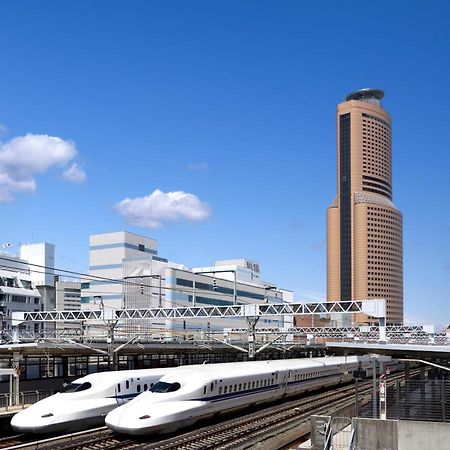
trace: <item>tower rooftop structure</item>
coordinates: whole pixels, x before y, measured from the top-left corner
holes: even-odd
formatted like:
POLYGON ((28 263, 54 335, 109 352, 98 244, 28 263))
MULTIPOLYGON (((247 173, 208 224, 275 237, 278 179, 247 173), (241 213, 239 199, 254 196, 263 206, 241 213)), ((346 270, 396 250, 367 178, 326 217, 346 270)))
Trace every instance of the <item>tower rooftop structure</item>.
POLYGON ((369 103, 373 103, 381 106, 381 101, 384 96, 384 91, 378 89, 368 88, 364 88, 353 92, 346 96, 346 101, 354 100, 363 101, 369 103))

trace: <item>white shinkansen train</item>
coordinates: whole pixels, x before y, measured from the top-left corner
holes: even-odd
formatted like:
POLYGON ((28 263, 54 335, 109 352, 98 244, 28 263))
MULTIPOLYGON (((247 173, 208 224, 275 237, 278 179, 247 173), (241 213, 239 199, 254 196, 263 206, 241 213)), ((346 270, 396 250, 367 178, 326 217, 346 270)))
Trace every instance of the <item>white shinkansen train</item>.
POLYGON ((11 421, 11 426, 15 431, 29 433, 49 433, 81 430, 93 425, 103 425, 105 415, 113 409, 127 402, 141 393, 150 389, 161 377, 170 372, 174 368, 163 368, 161 369, 147 369, 105 372, 91 374, 78 379, 67 385, 58 393, 36 403, 14 415, 11 421))
MULTIPOLYGON (((356 357, 325 357, 320 358, 217 364, 179 368, 175 371, 167 374, 147 392, 140 395, 128 403, 113 410, 106 416, 105 423, 112 430, 120 433, 136 435, 167 433, 191 425, 199 420, 236 410, 249 406, 273 401, 280 398, 296 395, 318 388, 335 385, 352 379, 352 371, 357 369, 359 365, 356 357)), ((363 368, 370 374, 370 364, 368 360, 361 363, 363 368)))

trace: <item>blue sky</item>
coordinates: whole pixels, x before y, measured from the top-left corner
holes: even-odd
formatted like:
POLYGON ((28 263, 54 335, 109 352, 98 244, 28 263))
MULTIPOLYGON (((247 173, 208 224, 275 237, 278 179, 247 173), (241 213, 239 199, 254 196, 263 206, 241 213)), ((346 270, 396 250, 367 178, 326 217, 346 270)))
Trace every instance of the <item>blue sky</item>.
POLYGON ((157 238, 160 255, 189 266, 208 265, 218 258, 248 257, 260 261, 264 278, 295 291, 299 300, 323 297, 326 291, 325 211, 335 194, 335 107, 349 92, 365 86, 385 89, 384 107, 393 115, 394 202, 404 215, 404 273, 406 318, 424 323, 442 323, 450 321, 450 246, 449 187, 450 95, 447 87, 450 76, 450 6, 445 2, 377 2, 376 6, 354 1, 325 2, 279 1, 26 1, 2 2, 0 14, 0 138, 4 169, 18 176, 2 182, 0 241, 7 242, 49 241, 57 245, 57 266, 84 272, 88 267, 88 234, 125 229, 157 238), (147 198, 156 190, 163 192, 143 202, 158 200, 163 220, 155 224, 135 217, 136 211, 115 206, 125 199, 147 198), (32 151, 32 164, 23 171, 14 164, 25 151, 32 151), (167 203, 182 206, 167 219, 167 203), (172 198, 167 193, 181 191, 190 195, 172 198), (127 223, 120 210, 135 224, 127 223))

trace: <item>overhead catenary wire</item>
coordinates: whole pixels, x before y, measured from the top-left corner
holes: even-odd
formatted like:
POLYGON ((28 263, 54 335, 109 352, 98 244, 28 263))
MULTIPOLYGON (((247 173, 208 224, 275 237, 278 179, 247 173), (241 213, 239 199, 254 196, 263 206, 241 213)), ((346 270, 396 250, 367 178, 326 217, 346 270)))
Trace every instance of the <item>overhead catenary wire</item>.
MULTIPOLYGON (((80 280, 80 282, 87 281, 98 281, 108 283, 125 284, 129 286, 135 286, 140 288, 145 287, 156 289, 157 286, 148 284, 133 282, 126 279, 118 279, 106 277, 79 272, 48 266, 25 262, 18 261, 12 258, 8 258, 4 256, 0 256, 0 260, 4 260, 18 264, 26 264, 29 266, 36 267, 45 270, 43 271, 30 269, 26 269, 30 272, 44 274, 55 275, 55 272, 46 272, 49 271, 54 271, 59 273, 63 272, 65 277, 80 280), (79 277, 83 277, 82 281, 79 277)), ((190 294, 194 294, 194 288, 182 288, 165 286, 161 289, 190 294)), ((207 291, 208 295, 224 297, 222 296, 234 297, 234 294, 222 292, 218 292, 201 289, 203 292, 207 291)), ((169 300, 175 305, 180 303, 173 300, 169 300)), ((208 276, 206 275, 193 273, 197 276, 208 276)), ((148 276, 143 275, 142 278, 146 278, 148 276)), ((140 295, 147 295, 151 296, 151 294, 142 294, 140 295)), ((11 270, 11 267, 5 267, 11 270)), ((232 282, 229 280, 224 280, 224 281, 232 282)))

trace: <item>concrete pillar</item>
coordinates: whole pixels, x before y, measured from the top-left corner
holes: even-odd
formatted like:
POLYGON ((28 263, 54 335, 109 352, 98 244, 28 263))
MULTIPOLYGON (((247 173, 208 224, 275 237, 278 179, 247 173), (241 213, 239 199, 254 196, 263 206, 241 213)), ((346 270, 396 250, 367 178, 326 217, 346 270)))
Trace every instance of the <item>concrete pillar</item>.
POLYGON ((12 378, 12 386, 13 402, 14 406, 19 404, 19 400, 20 386, 19 387, 20 379, 20 371, 19 369, 20 365, 20 361, 22 358, 22 356, 20 352, 15 351, 13 354, 12 366, 18 368, 17 372, 12 378))

